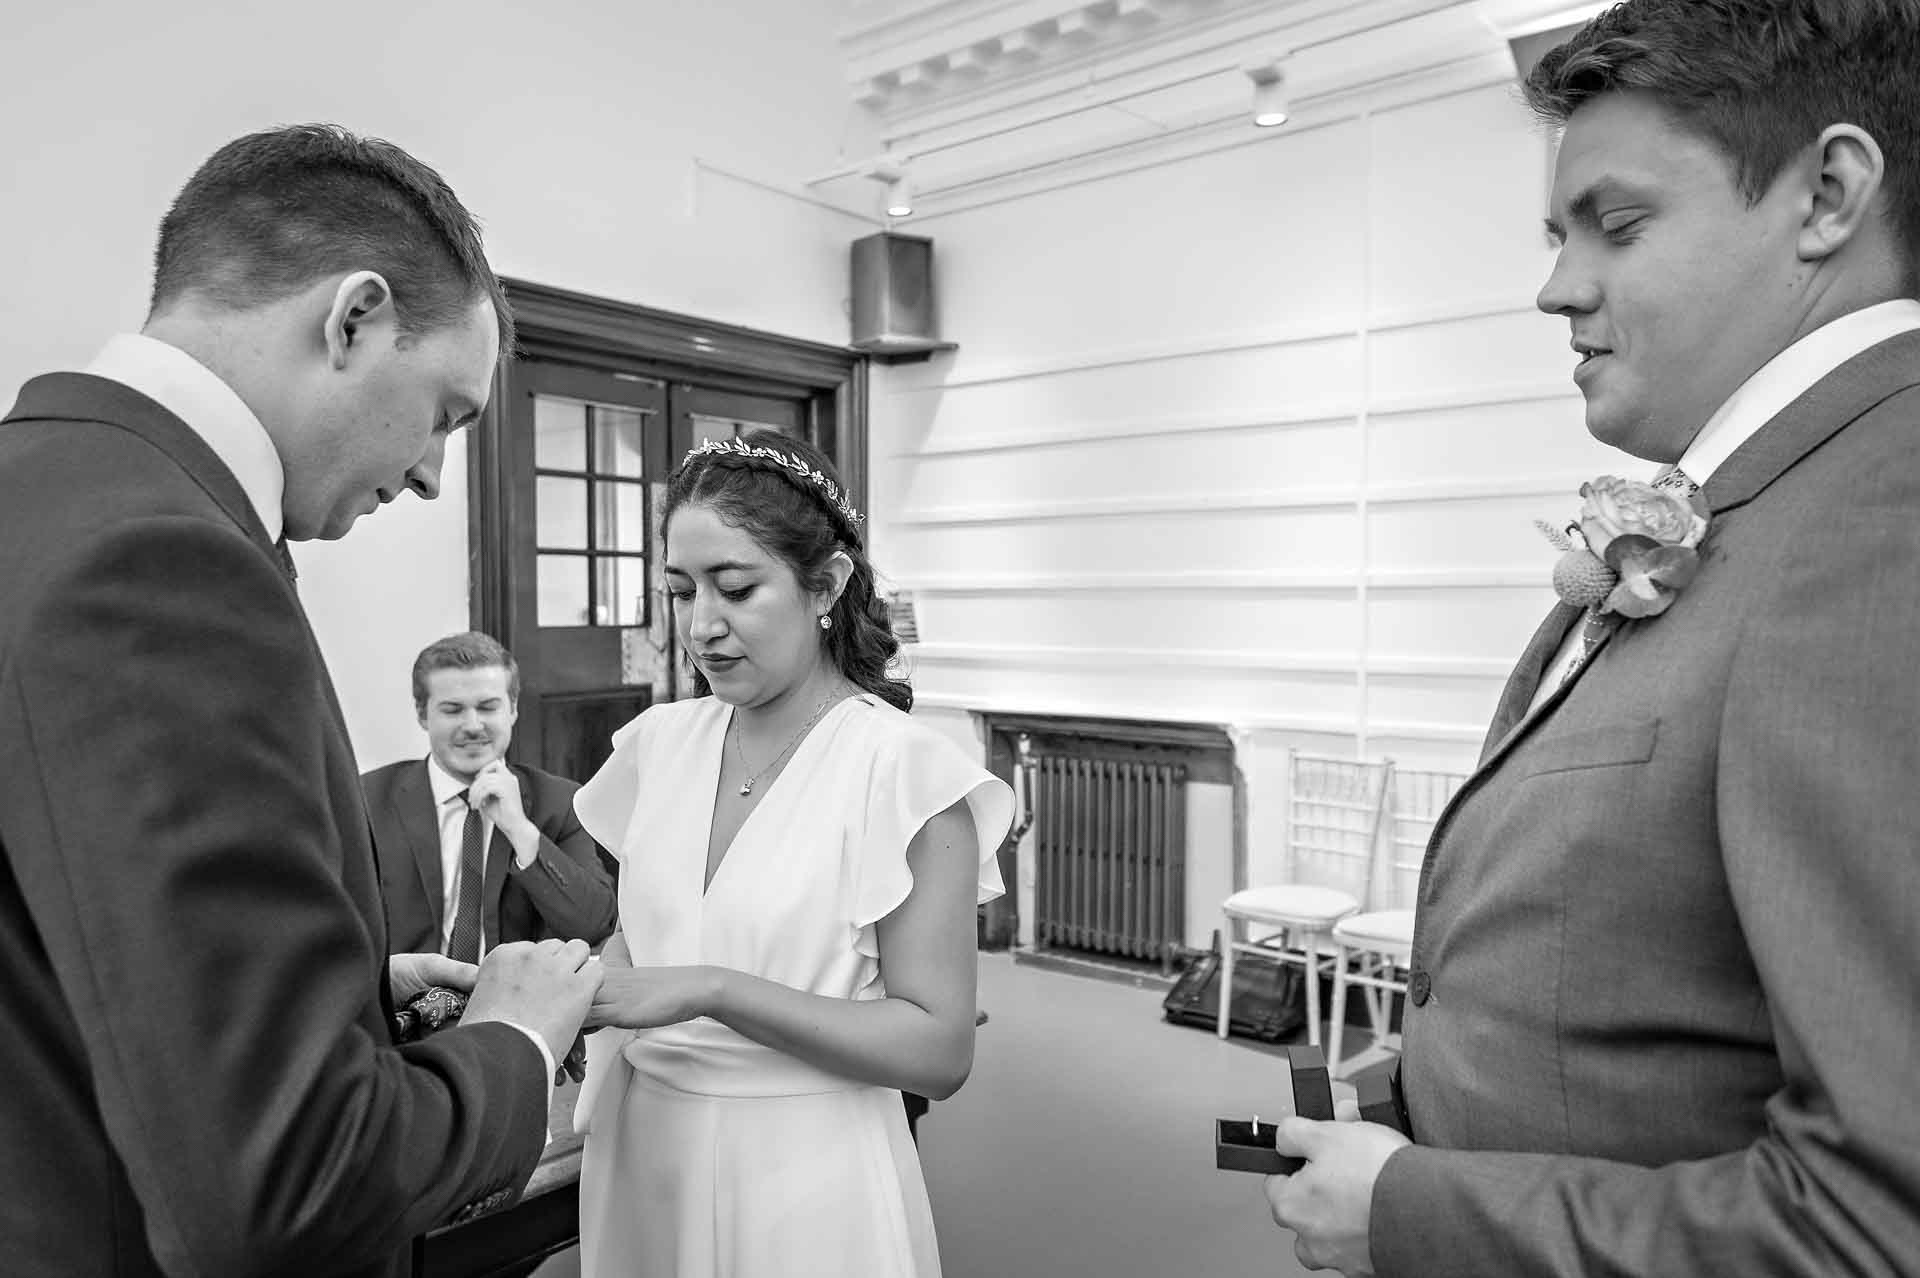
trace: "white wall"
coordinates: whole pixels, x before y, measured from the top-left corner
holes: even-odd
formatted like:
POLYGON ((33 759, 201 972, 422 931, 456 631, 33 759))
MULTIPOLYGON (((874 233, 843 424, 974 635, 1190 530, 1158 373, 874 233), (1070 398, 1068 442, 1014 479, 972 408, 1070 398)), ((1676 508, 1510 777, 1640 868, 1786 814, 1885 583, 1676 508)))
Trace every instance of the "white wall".
MULTIPOLYGON (((790 188, 867 145, 846 104, 836 33, 844 0, 695 4, 554 0, 536 6, 485 0, 279 6, 208 0, 182 5, 74 2, 9 10, 0 91, 0 149, 8 170, 0 221, 8 284, 0 300, 0 395, 42 370, 83 365, 108 333, 139 327, 145 308, 153 235, 169 201, 200 160, 234 135, 279 123, 327 119, 395 141, 438 168, 485 224, 491 257, 502 274, 817 340, 845 342, 846 244, 868 226, 712 171, 719 168, 790 188)), ((450 449, 444 496, 431 508, 408 500, 363 524, 346 542, 297 549, 303 595, 329 657, 364 767, 421 750, 407 691, 407 667, 422 644, 467 624, 465 446, 450 449)))
MULTIPOLYGON (((1230 148, 907 225, 934 238, 944 334, 963 349, 929 364, 879 370, 872 413, 876 553, 883 571, 918 594, 916 680, 926 704, 1199 720, 1234 725, 1248 779, 1251 877, 1275 874, 1285 746, 1467 766, 1507 666, 1545 605, 1550 552, 1529 521, 1567 518, 1578 481, 1606 469, 1639 472, 1584 438, 1563 327, 1529 309, 1550 258, 1538 228, 1545 146, 1506 85, 1491 85, 1308 128, 1252 133, 1230 148)), ((541 6, 353 1, 316 11, 209 1, 166 10, 130 3, 41 6, 10 19, 0 112, 10 182, 0 215, 10 285, 0 299, 0 387, 86 360, 105 334, 141 321, 154 225, 198 160, 234 134, 279 122, 325 118, 393 138, 439 168, 485 221, 496 265, 523 278, 820 340, 844 341, 845 245, 868 226, 725 175, 725 169, 789 188, 872 145, 845 98, 835 33, 843 0, 691 6, 560 0, 541 6)), ((419 645, 467 623, 464 448, 454 449, 439 504, 400 503, 339 544, 301 548, 302 584, 367 766, 417 750, 404 673, 419 645)))
MULTIPOLYGON (((1232 726, 1247 779, 1251 881, 1279 878, 1286 747, 1463 770, 1470 766, 1507 669, 1548 605, 1552 550, 1530 524, 1535 516, 1565 523, 1583 478, 1646 469, 1586 437, 1565 325, 1531 309, 1551 261, 1541 228, 1546 144, 1506 84, 1489 84, 1300 130, 1247 134, 1227 149, 925 219, 910 229, 934 238, 942 336, 961 345, 952 358, 884 370, 873 405, 875 542, 880 567, 917 596, 916 686, 929 705, 1216 722, 1232 726)), ((1223 846, 1190 851, 1200 861, 1230 856, 1223 846)))

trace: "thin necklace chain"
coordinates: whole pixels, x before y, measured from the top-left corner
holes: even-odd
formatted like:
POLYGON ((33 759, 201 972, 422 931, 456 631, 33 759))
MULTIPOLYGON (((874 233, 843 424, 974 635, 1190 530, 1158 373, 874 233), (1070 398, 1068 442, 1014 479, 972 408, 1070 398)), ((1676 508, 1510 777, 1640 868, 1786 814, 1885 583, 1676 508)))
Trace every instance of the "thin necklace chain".
MULTIPOLYGON (((808 719, 789 739, 777 756, 767 765, 747 778, 739 787, 738 794, 744 797, 750 796, 756 783, 783 761, 803 737, 824 715, 835 704, 845 696, 844 692, 836 691, 821 702, 808 719)), ((737 717, 732 722, 735 754, 743 770, 749 767, 741 743, 742 732, 737 717)))

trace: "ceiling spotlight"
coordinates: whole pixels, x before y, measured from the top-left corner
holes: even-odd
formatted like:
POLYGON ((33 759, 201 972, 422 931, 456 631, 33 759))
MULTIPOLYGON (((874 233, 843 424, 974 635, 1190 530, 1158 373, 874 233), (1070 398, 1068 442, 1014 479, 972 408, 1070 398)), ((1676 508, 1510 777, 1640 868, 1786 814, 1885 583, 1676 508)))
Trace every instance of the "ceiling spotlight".
POLYGON ((913 213, 913 191, 906 158, 889 153, 872 162, 864 171, 863 175, 887 185, 885 210, 888 217, 903 218, 913 213))
POLYGON ((886 215, 893 218, 904 218, 913 214, 913 196, 911 179, 905 172, 887 184, 886 215))
POLYGON ((1254 125, 1264 128, 1281 126, 1288 120, 1286 81, 1283 59, 1273 59, 1265 62, 1250 64, 1242 68, 1253 86, 1252 116, 1254 125))

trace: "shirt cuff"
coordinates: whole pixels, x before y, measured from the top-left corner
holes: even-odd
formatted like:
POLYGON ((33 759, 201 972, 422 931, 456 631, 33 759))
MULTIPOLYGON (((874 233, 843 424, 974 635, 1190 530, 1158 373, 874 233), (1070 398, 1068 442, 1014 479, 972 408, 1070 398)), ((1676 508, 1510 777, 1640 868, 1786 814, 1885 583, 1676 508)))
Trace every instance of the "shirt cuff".
POLYGON ((512 854, 509 859, 509 868, 512 873, 517 874, 523 873, 539 862, 542 846, 546 840, 545 834, 536 827, 532 850, 523 864, 521 859, 522 853, 517 844, 510 838, 503 836, 512 854))
POLYGON ((499 1023, 508 1025, 528 1036, 539 1051, 544 1064, 544 1076, 546 1083, 546 1102, 543 1121, 543 1149, 551 1140, 551 1114, 555 1090, 555 1075, 558 1068, 550 1049, 542 1036, 530 1028, 516 1021, 503 1020, 499 1023))

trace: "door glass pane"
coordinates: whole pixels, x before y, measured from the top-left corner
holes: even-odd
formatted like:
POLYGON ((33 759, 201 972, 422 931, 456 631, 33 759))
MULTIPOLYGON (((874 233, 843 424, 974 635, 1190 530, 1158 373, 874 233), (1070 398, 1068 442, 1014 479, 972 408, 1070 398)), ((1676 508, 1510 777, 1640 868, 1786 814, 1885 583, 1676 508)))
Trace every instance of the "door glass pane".
POLYGON ((596 549, 643 553, 646 548, 646 523, 645 490, 641 484, 600 482, 596 484, 596 549))
POLYGON ((594 560, 602 617, 600 624, 623 626, 642 625, 646 623, 646 560, 638 558, 605 557, 594 560))
POLYGON ((587 548, 587 481, 541 476, 536 479, 536 544, 544 548, 587 548))
POLYGON ((691 447, 696 447, 709 440, 731 440, 740 434, 741 424, 729 418, 723 418, 697 413, 689 414, 691 429, 691 447))
POLYGON ((592 411, 592 428, 594 436, 594 469, 596 473, 638 478, 642 477, 642 432, 645 415, 640 411, 595 404, 592 411))
POLYGON ((695 412, 689 414, 694 446, 708 439, 726 440, 750 430, 764 430, 782 434, 792 433, 789 427, 783 424, 720 416, 695 412))
POLYGON ((537 623, 542 626, 578 626, 592 623, 588 615, 588 559, 582 556, 539 555, 537 559, 537 623))
POLYGON ((536 394, 534 398, 535 468, 582 471, 586 469, 586 434, 587 406, 577 401, 536 394))

